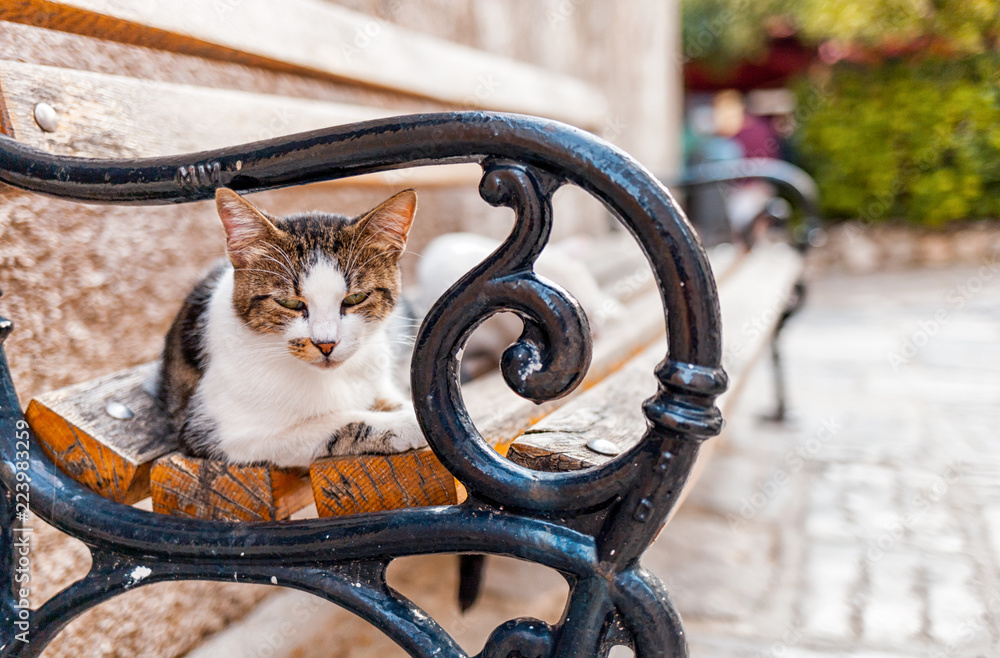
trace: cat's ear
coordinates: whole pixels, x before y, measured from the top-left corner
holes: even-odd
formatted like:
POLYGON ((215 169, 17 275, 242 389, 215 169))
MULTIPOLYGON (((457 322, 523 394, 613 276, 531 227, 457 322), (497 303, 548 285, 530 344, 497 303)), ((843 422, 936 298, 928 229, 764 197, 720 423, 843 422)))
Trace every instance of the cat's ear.
POLYGON ((410 189, 398 193, 382 203, 363 217, 359 223, 361 230, 375 241, 381 242, 387 247, 401 252, 405 246, 406 241, 416 210, 417 198, 414 190, 410 189))
POLYGON ((218 212, 225 230, 227 241, 227 252, 234 265, 238 267, 245 266, 249 260, 268 251, 267 246, 280 231, 256 207, 235 192, 227 188, 218 188, 215 193, 218 212))

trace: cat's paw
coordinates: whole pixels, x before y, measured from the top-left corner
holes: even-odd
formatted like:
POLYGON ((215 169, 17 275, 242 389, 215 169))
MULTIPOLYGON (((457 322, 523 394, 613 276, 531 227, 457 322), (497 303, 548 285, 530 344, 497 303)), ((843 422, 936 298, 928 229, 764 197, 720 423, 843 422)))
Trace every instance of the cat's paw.
POLYGON ((393 420, 386 448, 390 452, 402 452, 427 446, 427 441, 412 412, 403 411, 392 414, 398 417, 393 420))

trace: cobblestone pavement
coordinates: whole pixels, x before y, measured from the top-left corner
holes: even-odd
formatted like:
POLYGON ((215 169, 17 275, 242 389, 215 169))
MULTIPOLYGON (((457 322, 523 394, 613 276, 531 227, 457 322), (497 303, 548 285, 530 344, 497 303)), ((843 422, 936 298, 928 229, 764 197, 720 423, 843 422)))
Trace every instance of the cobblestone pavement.
POLYGON ((985 267, 856 276, 830 275, 813 282, 805 310, 788 327, 783 343, 794 420, 782 428, 756 420, 770 403, 770 369, 758 367, 731 421, 731 428, 693 494, 643 561, 666 581, 686 623, 693 658, 780 656, 807 658, 858 656, 862 658, 1000 656, 1000 267, 985 267))
MULTIPOLYGON (((692 658, 825 658, 1000 657, 1000 282, 1000 272, 967 268, 852 277, 831 275, 814 283, 805 309, 786 330, 784 345, 794 421, 781 428, 756 420, 773 403, 768 365, 756 368, 735 411, 727 414, 731 424, 692 494, 642 561, 667 584, 688 630, 692 658)), ((433 555, 399 559, 389 569, 389 582, 416 601, 471 653, 479 652, 491 630, 514 616, 534 616, 553 623, 559 619, 567 592, 565 580, 542 566, 491 556, 481 601, 463 616, 455 607, 456 567, 453 556, 433 555)), ((189 658, 264 656, 272 658, 365 658, 403 655, 385 636, 337 607, 303 593, 288 591, 275 595, 249 617, 189 654, 189 658)))

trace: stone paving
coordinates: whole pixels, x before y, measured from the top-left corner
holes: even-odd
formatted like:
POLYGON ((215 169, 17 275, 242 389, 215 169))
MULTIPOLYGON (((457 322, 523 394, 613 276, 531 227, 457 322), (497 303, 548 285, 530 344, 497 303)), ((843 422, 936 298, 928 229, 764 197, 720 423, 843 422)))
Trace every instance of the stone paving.
MULTIPOLYGON (((1000 657, 1000 346, 1000 268, 965 268, 858 276, 827 275, 812 283, 806 308, 788 327, 783 341, 794 420, 780 428, 757 420, 773 401, 768 365, 756 369, 697 488, 642 561, 667 584, 688 630, 692 658, 823 658, 1000 657)), ((471 654, 479 651, 489 633, 507 618, 528 615, 555 622, 559 617, 568 588, 558 575, 539 566, 504 558, 490 558, 482 600, 464 616, 457 611, 454 557, 424 556, 394 561, 388 580, 437 619, 471 654)), ((216 636, 188 657, 251 656, 306 658, 394 656, 402 654, 379 632, 331 604, 292 590, 275 595, 243 622, 216 636)))
POLYGON ((693 658, 786 656, 808 658, 859 656, 866 658, 1000 656, 1000 266, 976 267, 853 276, 829 275, 813 282, 806 308, 788 328, 783 342, 794 419, 784 428, 760 422, 756 417, 770 402, 769 368, 758 368, 731 422, 731 428, 694 493, 646 558, 647 565, 666 579, 687 626, 693 658))

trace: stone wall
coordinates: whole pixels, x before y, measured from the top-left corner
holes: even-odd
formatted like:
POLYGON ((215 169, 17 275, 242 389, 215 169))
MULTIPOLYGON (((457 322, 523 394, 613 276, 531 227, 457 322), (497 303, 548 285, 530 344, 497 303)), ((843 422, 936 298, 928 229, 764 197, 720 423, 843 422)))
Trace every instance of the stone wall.
MULTIPOLYGON (((678 171, 680 159, 681 113, 682 103, 680 71, 675 64, 679 50, 679 4, 677 0, 459 0, 334 0, 336 4, 361 11, 404 27, 536 65, 588 81, 604 91, 609 101, 608 118, 599 132, 655 172, 669 175, 678 171)), ((482 93, 488 93, 488 83, 482 93)))
POLYGON ((921 267, 934 269, 955 265, 978 266, 988 263, 1000 264, 1000 225, 996 222, 980 222, 961 225, 944 230, 931 230, 899 224, 867 226, 854 222, 846 222, 829 228, 826 232, 826 242, 810 252, 809 267, 813 272, 838 271, 859 274, 921 267))

